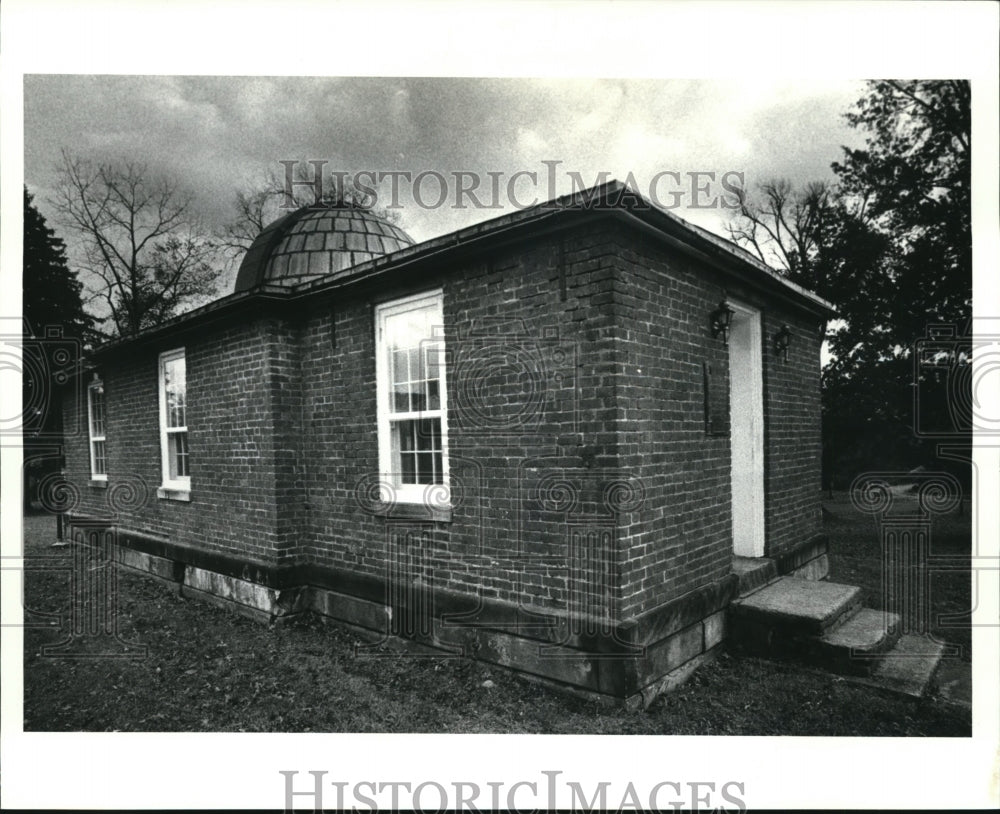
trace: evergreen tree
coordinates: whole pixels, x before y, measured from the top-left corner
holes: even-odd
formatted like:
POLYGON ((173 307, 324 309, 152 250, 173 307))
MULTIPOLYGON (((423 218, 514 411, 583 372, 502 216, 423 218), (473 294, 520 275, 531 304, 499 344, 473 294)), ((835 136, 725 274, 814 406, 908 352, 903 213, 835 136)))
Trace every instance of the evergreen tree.
POLYGON ((84 310, 82 298, 83 287, 76 274, 67 267, 64 241, 55 235, 33 203, 33 196, 24 188, 24 228, 23 251, 23 316, 26 323, 25 332, 30 335, 45 336, 47 327, 59 328, 63 336, 84 342, 88 337, 94 323, 84 310))
POLYGON ((26 510, 37 496, 38 483, 47 474, 60 468, 61 460, 55 451, 62 429, 59 386, 64 374, 73 373, 92 328, 92 320, 84 310, 82 299, 83 286, 67 266, 64 242, 58 238, 34 205, 32 197, 25 187, 22 288, 23 292, 22 391, 22 441, 24 448, 24 501, 26 510))

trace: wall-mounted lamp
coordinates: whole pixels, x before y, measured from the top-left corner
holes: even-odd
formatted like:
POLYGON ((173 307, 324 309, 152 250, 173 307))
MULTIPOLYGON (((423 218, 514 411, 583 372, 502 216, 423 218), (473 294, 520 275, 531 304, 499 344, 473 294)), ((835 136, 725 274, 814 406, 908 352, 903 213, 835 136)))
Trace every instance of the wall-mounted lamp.
POLYGON ((787 363, 788 355, 788 351, 792 334, 788 325, 784 323, 774 336, 775 352, 781 355, 783 361, 787 363))
POLYGON ((711 327, 713 338, 717 338, 721 332, 724 344, 728 344, 728 332, 735 312, 723 298, 716 309, 710 315, 711 327))

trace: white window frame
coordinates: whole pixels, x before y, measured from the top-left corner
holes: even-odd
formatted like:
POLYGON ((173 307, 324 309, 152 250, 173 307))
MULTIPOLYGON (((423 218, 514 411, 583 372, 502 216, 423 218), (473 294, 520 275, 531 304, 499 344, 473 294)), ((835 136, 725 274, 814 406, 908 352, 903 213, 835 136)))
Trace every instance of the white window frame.
POLYGON ((450 507, 450 487, 447 420, 447 396, 445 339, 443 333, 443 290, 438 289, 380 304, 375 307, 377 415, 377 426, 380 480, 392 485, 392 498, 396 503, 428 505, 432 508, 450 507), (439 394, 440 409, 401 413, 393 413, 390 408, 392 395, 389 383, 390 363, 385 335, 386 320, 390 317, 429 306, 436 306, 441 326, 435 325, 434 340, 441 343, 439 394), (438 418, 440 422, 442 484, 404 484, 398 481, 402 474, 393 470, 392 437, 392 422, 422 418, 438 418), (436 493, 429 505, 425 496, 427 489, 442 489, 444 494, 436 493))
POLYGON ((103 382, 96 378, 87 386, 87 401, 88 429, 90 460, 90 477, 92 481, 100 481, 104 482, 108 481, 107 466, 107 415, 106 402, 102 396, 102 423, 103 427, 102 434, 96 435, 94 425, 94 396, 97 389, 103 389, 103 382), (99 474, 96 470, 97 458, 95 445, 99 442, 104 444, 104 472, 99 474))
POLYGON ((191 481, 190 475, 171 478, 170 473, 169 444, 168 439, 170 434, 180 432, 188 433, 187 418, 187 389, 186 384, 187 378, 185 374, 185 425, 181 427, 167 427, 167 405, 165 372, 167 363, 180 358, 185 358, 185 348, 181 347, 160 354, 158 365, 159 419, 161 453, 162 481, 161 489, 170 492, 190 493, 191 481))

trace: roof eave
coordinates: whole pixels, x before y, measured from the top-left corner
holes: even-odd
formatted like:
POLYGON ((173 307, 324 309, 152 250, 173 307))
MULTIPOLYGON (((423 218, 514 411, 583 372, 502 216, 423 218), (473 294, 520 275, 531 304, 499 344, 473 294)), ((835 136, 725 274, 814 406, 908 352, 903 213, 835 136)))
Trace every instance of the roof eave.
MULTIPOLYGON (((296 294, 315 293, 370 279, 463 247, 470 250, 475 244, 490 241, 515 229, 538 227, 555 217, 582 210, 627 215, 683 245, 700 252, 702 256, 747 270, 767 286, 783 290, 787 298, 824 317, 833 317, 837 312, 831 303, 790 280, 730 242, 688 222, 654 204, 618 181, 611 181, 606 184, 574 193, 522 210, 485 221, 353 267, 339 274, 299 284, 292 289, 296 294), (625 200, 635 201, 629 206, 625 200)), ((745 281, 753 284, 754 278, 745 281)))
POLYGON ((525 209, 499 216, 360 264, 342 273, 303 283, 291 288, 264 284, 241 290, 132 336, 116 339, 95 349, 91 355, 98 356, 143 341, 151 341, 175 329, 219 317, 246 304, 270 300, 286 302, 390 274, 440 255, 454 253, 458 248, 472 249, 525 228, 538 228, 556 218, 583 211, 616 213, 659 233, 674 243, 728 266, 749 271, 754 277, 745 281, 751 284, 757 282, 784 292, 788 299, 825 318, 832 318, 837 312, 831 303, 791 281, 730 242, 688 222, 655 204, 616 179, 605 184, 572 193, 525 209))

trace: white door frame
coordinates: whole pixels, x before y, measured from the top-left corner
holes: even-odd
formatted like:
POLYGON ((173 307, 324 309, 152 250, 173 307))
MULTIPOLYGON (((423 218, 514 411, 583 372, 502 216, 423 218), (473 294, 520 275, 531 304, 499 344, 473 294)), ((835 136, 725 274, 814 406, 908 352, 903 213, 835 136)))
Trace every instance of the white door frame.
POLYGON ((760 310, 741 303, 728 301, 734 312, 729 335, 731 484, 734 555, 748 557, 763 557, 765 548, 764 475, 764 438, 761 315, 760 310))

